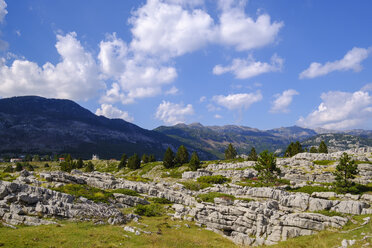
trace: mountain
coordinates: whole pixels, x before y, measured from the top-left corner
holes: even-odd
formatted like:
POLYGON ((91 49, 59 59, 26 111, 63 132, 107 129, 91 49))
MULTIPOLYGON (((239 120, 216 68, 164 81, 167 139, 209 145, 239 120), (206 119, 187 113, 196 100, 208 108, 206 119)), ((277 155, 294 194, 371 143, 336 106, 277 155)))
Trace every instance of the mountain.
MULTIPOLYGON (((232 143, 237 150, 239 154, 248 154, 253 146, 259 152, 265 150, 274 151, 279 153, 283 152, 290 142, 297 141, 305 142, 304 147, 315 145, 319 145, 320 141, 318 137, 322 137, 332 145, 333 140, 321 135, 315 130, 296 126, 284 127, 268 130, 261 130, 254 128, 233 125, 219 126, 204 126, 199 123, 195 123, 188 125, 182 124, 178 124, 174 126, 161 126, 153 130, 160 132, 180 141, 181 142, 213 154, 220 158, 224 158, 224 151, 229 143, 232 143)), ((334 149, 340 149, 345 147, 358 146, 365 146, 372 143, 363 136, 367 136, 372 132, 367 130, 351 130, 346 132, 351 134, 338 134, 338 130, 332 137, 339 141, 334 144, 334 149), (344 143, 349 145, 340 145, 344 143)))
MULTIPOLYGON (((121 119, 109 119, 105 117, 96 115, 72 101, 68 100, 54 99, 50 99, 34 96, 25 96, 21 97, 16 97, 0 99, 0 135, 1 139, 0 154, 37 154, 70 153, 75 157, 80 156, 84 158, 90 158, 94 153, 104 158, 119 158, 124 151, 126 154, 141 153, 154 154, 161 159, 165 150, 169 146, 175 149, 182 143, 159 132, 143 129, 121 119)), ((212 155, 201 151, 200 154, 204 159, 215 157, 212 155)), ((192 147, 186 147, 191 151, 196 149, 192 147)))

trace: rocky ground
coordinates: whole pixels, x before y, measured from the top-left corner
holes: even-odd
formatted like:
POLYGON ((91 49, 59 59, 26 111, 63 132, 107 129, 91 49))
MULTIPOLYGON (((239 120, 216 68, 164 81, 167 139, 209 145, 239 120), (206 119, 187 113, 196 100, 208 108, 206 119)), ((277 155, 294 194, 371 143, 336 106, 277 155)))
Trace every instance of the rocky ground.
MULTIPOLYGON (((310 235, 325 229, 339 229, 348 223, 353 215, 365 215, 365 225, 369 222, 372 212, 372 191, 356 195, 331 192, 319 192, 305 193, 288 191, 288 186, 266 187, 250 187, 238 183, 244 180, 257 177, 257 173, 252 167, 255 162, 246 161, 238 163, 213 163, 195 172, 187 171, 182 173, 182 178, 167 182, 158 176, 157 180, 146 182, 133 181, 122 178, 119 174, 97 172, 85 173, 74 169, 71 173, 56 171, 29 172, 25 170, 17 174, 17 178, 12 182, 0 181, 0 217, 4 225, 15 229, 17 225, 45 225, 58 223, 60 219, 70 219, 76 221, 92 221, 96 223, 108 223, 114 225, 126 225, 124 230, 141 235, 147 235, 144 231, 132 227, 130 221, 140 221, 140 216, 133 214, 124 214, 122 210, 139 205, 147 205, 153 197, 164 198, 173 203, 166 213, 173 218, 192 221, 197 225, 220 234, 239 245, 269 245, 298 236, 310 235), (133 196, 115 192, 108 202, 95 202, 84 197, 58 192, 58 188, 71 185, 85 185, 107 191, 121 189, 128 189, 138 192, 140 196, 133 196), (222 175, 232 179, 230 183, 208 187, 197 191, 187 189, 182 182, 188 182, 206 175, 222 175), (199 194, 218 193, 212 202, 200 201, 199 194)), ((306 185, 326 185, 334 180, 332 173, 342 152, 327 154, 318 154, 302 153, 290 158, 278 159, 277 163, 282 171, 281 177, 290 180, 291 188, 297 188, 306 185), (327 165, 323 163, 317 161, 327 161, 327 165)), ((346 151, 358 161, 359 175, 354 181, 363 184, 372 183, 372 148, 365 148, 346 151)), ((143 173, 151 174, 150 170, 143 173)), ((346 246, 350 243, 346 240, 346 246)))

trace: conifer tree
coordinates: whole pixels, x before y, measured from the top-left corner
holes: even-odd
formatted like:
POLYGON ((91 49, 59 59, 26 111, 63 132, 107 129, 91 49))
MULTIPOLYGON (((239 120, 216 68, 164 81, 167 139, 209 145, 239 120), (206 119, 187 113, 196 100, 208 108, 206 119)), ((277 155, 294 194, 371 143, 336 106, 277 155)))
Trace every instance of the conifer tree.
POLYGON ((93 172, 95 170, 94 165, 91 161, 89 161, 86 166, 85 169, 86 172, 93 172))
POLYGON ((319 144, 318 152, 321 153, 328 153, 328 149, 327 146, 324 141, 320 141, 322 142, 319 144))
POLYGON ((173 168, 174 166, 174 154, 170 147, 168 147, 164 155, 163 162, 164 167, 167 168, 173 168))
POLYGON ((79 158, 76 164, 76 168, 79 169, 83 168, 84 164, 83 165, 83 160, 80 158, 79 158))
POLYGON ((252 147, 252 148, 249 155, 247 160, 250 161, 257 161, 258 157, 256 151, 254 147, 252 147))
POLYGON ((156 155, 152 154, 150 155, 149 156, 149 162, 155 162, 156 160, 155 156, 156 155))
POLYGON ((336 167, 336 172, 334 172, 337 187, 347 188, 351 186, 352 184, 353 183, 349 180, 354 178, 358 173, 358 167, 354 160, 351 160, 347 153, 343 153, 339 160, 339 164, 336 167))
POLYGON ((141 159, 144 164, 149 162, 149 157, 145 154, 143 154, 141 159))
POLYGON ((236 150, 231 143, 230 143, 225 151, 225 158, 226 160, 231 159, 232 159, 236 158, 237 154, 236 150))
POLYGON ((178 166, 180 166, 189 162, 189 154, 185 146, 183 145, 181 145, 178 149, 175 158, 175 164, 178 166))
POLYGON ((276 159, 273 153, 269 153, 266 149, 265 151, 261 152, 253 168, 258 172, 259 178, 261 180, 266 183, 268 183, 274 181, 280 173, 280 169, 276 166, 276 159))
POLYGON ((310 153, 318 153, 318 151, 316 147, 312 146, 310 149, 310 153))
POLYGON ((200 160, 196 152, 193 152, 189 163, 189 168, 193 171, 195 171, 201 167, 200 164, 200 160))
POLYGON ((121 157, 121 159, 118 165, 118 168, 119 170, 123 168, 127 165, 127 156, 124 152, 121 157))
POLYGON ((133 170, 139 169, 141 164, 141 161, 138 155, 138 154, 135 153, 135 154, 130 157, 129 156, 127 167, 133 170))

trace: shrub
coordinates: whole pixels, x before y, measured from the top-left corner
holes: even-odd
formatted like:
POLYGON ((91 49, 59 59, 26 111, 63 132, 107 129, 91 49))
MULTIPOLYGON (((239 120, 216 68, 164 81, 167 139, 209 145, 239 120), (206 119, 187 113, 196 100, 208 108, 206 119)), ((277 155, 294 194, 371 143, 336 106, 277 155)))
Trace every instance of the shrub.
POLYGON ((157 197, 149 199, 154 203, 161 204, 171 204, 173 203, 169 200, 165 198, 160 198, 157 197))
POLYGON ((155 216, 161 216, 164 214, 164 210, 162 206, 159 204, 151 204, 149 205, 137 205, 135 208, 134 213, 139 215, 142 216, 152 217, 155 216))
POLYGON ((273 153, 269 153, 266 149, 265 151, 261 152, 256 163, 255 164, 253 168, 258 172, 259 178, 261 180, 265 182, 266 183, 272 182, 278 178, 276 177, 280 174, 280 170, 276 165, 276 159, 273 153))
POLYGON ((50 167, 48 163, 45 163, 44 166, 45 168, 49 168, 50 167))
POLYGON ((195 171, 201 167, 200 164, 200 160, 196 152, 193 152, 190 160, 189 165, 190 170, 195 171))
POLYGON ((12 173, 14 170, 12 166, 10 165, 8 165, 4 170, 5 173, 12 173))
POLYGON ((336 216, 341 216, 341 217, 344 215, 338 212, 327 210, 320 210, 318 211, 314 211, 314 213, 316 213, 331 217, 336 216))
POLYGON ((334 161, 330 160, 317 160, 313 161, 314 164, 319 165, 330 165, 334 164, 334 161))
POLYGON ((188 181, 184 181, 186 182, 181 182, 185 187, 185 188, 189 190, 198 191, 205 188, 213 186, 211 184, 202 182, 188 181))
POLYGON ((93 172, 95 170, 94 165, 91 161, 89 161, 86 166, 85 169, 86 172, 93 172))
POLYGON ((175 178, 182 178, 182 172, 181 172, 177 170, 171 170, 171 171, 164 173, 162 173, 161 177, 164 178, 168 177, 175 178))
POLYGON ((128 159, 127 167, 133 170, 139 169, 141 165, 141 161, 138 155, 136 153, 128 159))
POLYGON ((18 162, 17 164, 16 162, 16 166, 15 171, 19 171, 18 172, 23 170, 23 168, 22 164, 18 162))
POLYGON ((168 147, 164 155, 163 162, 164 167, 167 168, 173 168, 175 164, 174 161, 174 154, 171 148, 169 147, 168 147))
POLYGON ((110 191, 113 193, 118 193, 127 195, 132 196, 137 196, 141 195, 137 192, 133 190, 129 189, 117 189, 110 191))
POLYGON ((202 176, 198 178, 197 177, 197 182, 203 183, 214 184, 221 184, 232 181, 231 180, 231 179, 224 177, 226 176, 218 175, 215 175, 211 176, 202 176))
POLYGON ((288 191, 295 192, 299 192, 311 194, 314 192, 330 192, 334 190, 321 186, 312 186, 308 185, 298 188, 292 189, 288 189, 288 191))
POLYGON ((77 197, 84 197, 95 202, 103 202, 108 203, 108 198, 112 197, 112 193, 93 187, 87 185, 71 184, 67 184, 65 185, 57 188, 53 188, 53 190, 73 195, 77 197))
POLYGON ((199 194, 198 197, 201 201, 205 202, 209 202, 213 203, 214 202, 214 198, 220 197, 227 198, 234 201, 235 197, 231 195, 218 192, 208 192, 210 193, 203 194, 199 194))
POLYGON ((118 165, 118 170, 120 170, 124 168, 127 164, 127 155, 124 153, 123 153, 120 161, 118 165))

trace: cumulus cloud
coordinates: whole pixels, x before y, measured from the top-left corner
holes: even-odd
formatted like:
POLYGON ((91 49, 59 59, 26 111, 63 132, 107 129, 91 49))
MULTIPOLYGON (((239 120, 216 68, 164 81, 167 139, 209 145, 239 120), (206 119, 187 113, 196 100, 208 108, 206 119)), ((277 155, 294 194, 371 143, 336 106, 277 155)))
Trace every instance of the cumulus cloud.
POLYGON ((219 119, 223 118, 222 117, 221 115, 217 114, 216 115, 215 113, 214 118, 219 119))
POLYGON ((288 108, 292 101, 294 96, 299 94, 296 90, 290 89, 289 90, 285 90, 282 94, 279 94, 275 95, 275 99, 272 104, 272 106, 270 112, 276 113, 281 112, 287 113, 289 110, 288 108))
POLYGON ((4 97, 8 97, 16 95, 39 95, 48 97, 65 98, 76 100, 86 100, 96 95, 98 90, 103 88, 104 84, 99 78, 99 69, 92 55, 84 49, 76 37, 76 33, 72 32, 65 35, 57 35, 57 42, 55 46, 61 58, 61 62, 55 65, 49 62, 40 67, 36 63, 26 60, 15 59, 9 67, 6 63, 0 64, 0 96, 4 97))
POLYGON ((167 101, 163 101, 158 107, 155 116, 157 119, 161 120, 165 123, 170 125, 174 125, 178 123, 183 123, 186 121, 186 117, 194 114, 194 110, 192 105, 190 104, 185 105, 181 103, 182 104, 178 104, 167 101))
POLYGON ((311 112, 307 117, 301 117, 297 122, 298 125, 306 127, 320 127, 328 129, 343 129, 361 127, 364 125, 372 122, 372 97, 368 91, 361 91, 352 92, 330 91, 321 95, 322 102, 315 111, 311 112))
POLYGON ((179 91, 175 86, 171 86, 173 87, 171 88, 165 92, 165 95, 176 95, 179 91))
POLYGON ((314 62, 310 64, 309 68, 300 73, 299 77, 300 79, 309 78, 313 78, 325 75, 334 71, 343 71, 352 70, 356 72, 361 71, 362 67, 361 62, 367 58, 372 50, 372 48, 364 49, 366 48, 360 48, 354 47, 352 50, 348 51, 344 57, 340 60, 337 60, 333 62, 328 62, 323 65, 317 62, 314 62))
POLYGON ((220 1, 219 4, 222 11, 220 18, 220 25, 218 29, 219 42, 227 45, 234 46, 239 51, 244 51, 265 46, 275 41, 279 31, 284 26, 283 22, 271 22, 270 16, 266 14, 259 15, 256 20, 253 19, 245 14, 244 9, 245 1, 220 1))
POLYGON ((8 13, 6 9, 7 5, 5 1, 6 0, 0 0, 0 23, 2 23, 7 13, 8 13))
POLYGON ((361 89, 361 91, 372 91, 372 83, 371 83, 364 85, 361 89))
POLYGON ((127 111, 123 111, 115 107, 110 104, 102 104, 101 107, 96 110, 95 114, 98 115, 104 116, 108 118, 117 118, 122 119, 129 122, 131 122, 135 119, 132 117, 131 117, 127 111))
POLYGON ((213 73, 216 75, 220 75, 224 73, 230 72, 234 74, 236 78, 241 79, 245 79, 249 78, 265 73, 279 71, 282 69, 283 63, 283 59, 277 56, 278 55, 273 55, 271 59, 271 63, 256 61, 254 59, 251 55, 246 59, 234 59, 231 65, 227 66, 216 65, 213 69, 213 73))
POLYGON ((222 95, 217 95, 212 98, 213 101, 217 104, 226 108, 230 110, 239 109, 247 109, 249 108, 251 104, 261 101, 263 97, 259 90, 255 93, 249 93, 231 94, 226 96, 222 95))

